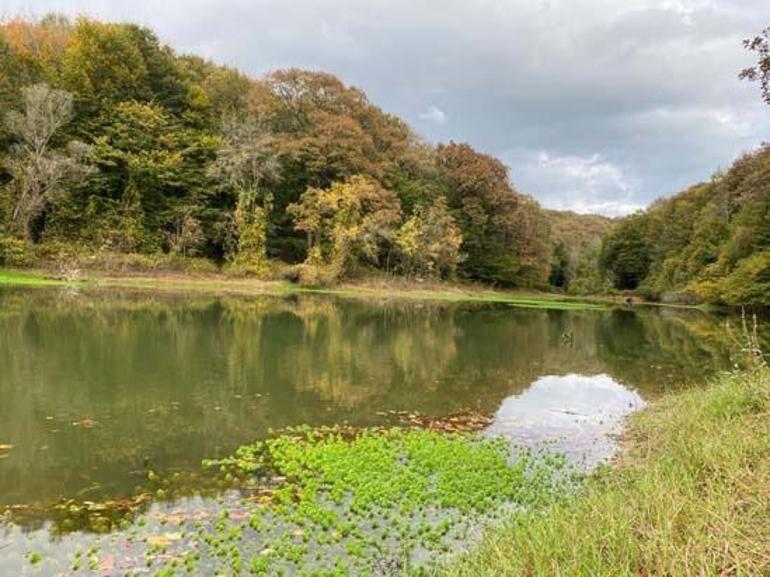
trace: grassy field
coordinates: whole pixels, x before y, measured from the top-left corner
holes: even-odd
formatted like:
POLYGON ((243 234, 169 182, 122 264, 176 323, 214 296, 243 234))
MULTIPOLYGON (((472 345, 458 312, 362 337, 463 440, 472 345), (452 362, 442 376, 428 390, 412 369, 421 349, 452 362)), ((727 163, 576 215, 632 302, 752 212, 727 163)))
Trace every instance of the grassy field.
POLYGON ((512 520, 507 527, 487 536, 479 547, 441 570, 440 575, 458 577, 541 575, 568 576, 651 576, 770 575, 770 370, 764 368, 748 373, 721 376, 706 389, 696 389, 668 396, 632 418, 626 435, 626 448, 615 467, 605 469, 589 482, 582 496, 570 502, 512 520))
POLYGON ((75 283, 50 278, 45 272, 23 272, 11 270, 0 270, 0 285, 49 286, 73 284, 95 287, 114 287, 174 291, 216 292, 235 294, 325 294, 358 299, 390 299, 456 302, 476 302, 505 304, 518 307, 563 310, 605 310, 609 308, 609 303, 585 300, 544 293, 521 293, 488 289, 477 286, 467 286, 445 283, 434 283, 425 285, 400 281, 388 282, 360 282, 320 288, 304 287, 284 281, 266 281, 255 279, 210 275, 162 274, 113 275, 90 273, 75 283))

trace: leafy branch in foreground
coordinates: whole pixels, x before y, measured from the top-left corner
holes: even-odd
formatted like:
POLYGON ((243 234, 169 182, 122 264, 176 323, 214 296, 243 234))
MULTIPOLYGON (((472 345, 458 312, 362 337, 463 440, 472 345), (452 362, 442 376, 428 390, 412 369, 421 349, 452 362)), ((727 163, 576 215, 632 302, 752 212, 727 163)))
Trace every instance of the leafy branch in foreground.
POLYGON ((761 33, 751 38, 744 40, 744 47, 748 50, 757 54, 758 60, 756 64, 743 70, 740 74, 738 78, 754 82, 759 82, 763 100, 770 105, 770 27, 764 29, 761 33))

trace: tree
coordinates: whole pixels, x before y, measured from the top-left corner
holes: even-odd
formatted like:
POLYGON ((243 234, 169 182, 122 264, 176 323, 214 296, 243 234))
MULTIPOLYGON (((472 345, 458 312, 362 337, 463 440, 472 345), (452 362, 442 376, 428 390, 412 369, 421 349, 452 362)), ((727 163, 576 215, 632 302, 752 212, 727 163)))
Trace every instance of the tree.
POLYGON ((184 257, 197 255, 205 237, 199 220, 193 216, 192 211, 187 207, 177 218, 174 229, 171 235, 170 242, 171 248, 174 253, 184 257))
POLYGON ((759 82, 763 100, 770 106, 770 26, 754 37, 744 40, 743 44, 746 49, 756 53, 758 57, 757 64, 751 67, 746 68, 740 73, 739 78, 753 82, 759 82))
POLYGON ((379 263, 384 249, 389 250, 394 238, 397 226, 401 219, 400 204, 395 193, 382 187, 379 183, 365 176, 356 175, 343 182, 335 182, 328 189, 309 188, 302 196, 299 202, 289 206, 288 211, 293 216, 296 228, 308 235, 308 264, 327 266, 334 277, 342 277, 361 262, 379 263))
POLYGON ((13 205, 9 219, 12 228, 16 233, 29 239, 33 236, 32 225, 35 218, 41 214, 47 202, 53 195, 64 192, 64 185, 68 180, 83 176, 88 171, 82 161, 88 149, 82 143, 70 142, 64 151, 54 149, 53 140, 57 132, 70 121, 72 114, 72 95, 64 91, 50 89, 46 84, 39 84, 24 89, 24 112, 11 111, 6 116, 6 126, 14 142, 5 161, 5 167, 12 179, 10 186, 12 191, 13 205))
POLYGON ((619 289, 635 289, 647 276, 651 263, 650 248, 643 228, 645 223, 643 214, 637 214, 628 218, 615 227, 605 239, 600 258, 600 262, 603 269, 612 275, 614 286, 619 289))
POLYGON ((540 208, 533 200, 515 192, 510 184, 506 167, 496 158, 476 151, 467 144, 450 143, 437 148, 437 161, 446 183, 449 205, 461 229, 463 240, 462 251, 466 254, 460 269, 465 277, 509 286, 522 285, 528 286, 545 284, 548 272, 547 224, 540 208))
POLYGON ((554 247, 551 265, 551 270, 549 276, 549 284, 553 287, 566 290, 569 286, 571 274, 569 256, 563 242, 558 242, 554 247))
POLYGON ((170 49, 162 47, 153 33, 145 28, 130 24, 105 23, 81 17, 76 23, 61 58, 61 80, 63 87, 76 95, 83 132, 90 132, 98 128, 99 124, 110 119, 111 108, 115 103, 131 101, 160 106, 168 113, 180 117, 189 104, 188 93, 190 86, 170 49))
POLYGON ((430 207, 418 207, 410 218, 403 223, 395 237, 395 243, 398 249, 404 272, 408 275, 417 275, 431 278, 447 276, 454 273, 460 261, 460 248, 462 244, 462 236, 459 228, 448 209, 446 199, 440 195, 430 207))
POLYGON ((168 248, 169 235, 175 228, 180 205, 198 206, 210 183, 206 174, 206 165, 213 158, 215 143, 212 137, 184 127, 180 121, 159 105, 126 100, 112 106, 109 120, 105 120, 94 135, 89 157, 91 164, 99 169, 81 185, 76 187, 65 202, 55 202, 48 220, 49 236, 61 240, 76 240, 111 250, 152 253, 168 248), (130 235, 124 233, 129 228, 133 231, 130 235))
POLYGON ((266 130, 263 123, 256 117, 239 118, 232 116, 223 121, 221 144, 209 173, 221 183, 233 189, 237 196, 234 218, 238 236, 238 252, 233 257, 236 264, 255 274, 263 274, 267 266, 267 246, 268 218, 272 205, 272 193, 265 188, 266 182, 278 180, 280 163, 273 149, 273 138, 266 130))

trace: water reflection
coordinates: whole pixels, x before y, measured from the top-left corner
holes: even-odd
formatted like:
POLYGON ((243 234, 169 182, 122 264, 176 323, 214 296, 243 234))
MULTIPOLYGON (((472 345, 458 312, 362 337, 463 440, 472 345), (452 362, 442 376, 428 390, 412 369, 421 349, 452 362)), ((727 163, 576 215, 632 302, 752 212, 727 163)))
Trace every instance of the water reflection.
POLYGON ((512 439, 514 443, 526 446, 547 446, 565 454, 573 460, 591 467, 610 458, 615 448, 615 438, 621 431, 623 419, 644 405, 642 397, 636 392, 620 384, 606 374, 590 376, 570 374, 563 376, 547 376, 539 378, 521 395, 514 395, 505 399, 497 412, 493 423, 487 432, 491 434, 502 434, 512 439))
MULTIPOLYGON (((149 467, 161 473, 197 470, 202 459, 226 455, 239 445, 267 434, 268 429, 306 423, 313 425, 347 422, 359 425, 379 424, 381 411, 402 410, 442 415, 470 408, 492 414, 512 395, 524 413, 537 407, 520 403, 542 389, 561 396, 570 392, 538 381, 544 375, 605 375, 649 398, 671 386, 700 382, 705 375, 730 365, 721 320, 698 312, 654 311, 546 311, 493 306, 410 303, 361 303, 318 297, 271 298, 176 296, 110 291, 73 294, 55 291, 0 288, 0 443, 14 446, 0 462, 0 505, 71 497, 94 500, 131 494, 149 467)), ((563 418, 553 412, 548 427, 563 418)))

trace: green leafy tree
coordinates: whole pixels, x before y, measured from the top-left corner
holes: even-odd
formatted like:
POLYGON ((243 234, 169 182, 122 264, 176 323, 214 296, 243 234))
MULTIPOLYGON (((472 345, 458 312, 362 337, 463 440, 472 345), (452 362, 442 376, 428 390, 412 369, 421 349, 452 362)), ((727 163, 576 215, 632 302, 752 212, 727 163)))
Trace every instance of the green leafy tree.
POLYGON ((606 238, 602 250, 600 261, 603 268, 611 274, 614 286, 619 289, 636 289, 645 278, 649 272, 651 260, 650 249, 644 230, 644 223, 642 215, 634 215, 623 221, 614 228, 606 238))
POLYGON ((554 247, 550 272, 549 277, 549 284, 553 287, 565 290, 569 288, 571 274, 570 267, 570 262, 567 251, 563 243, 559 242, 554 247))

